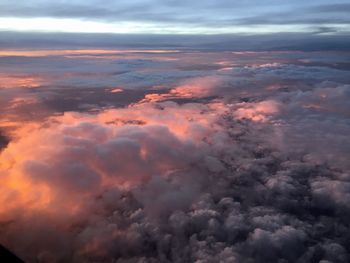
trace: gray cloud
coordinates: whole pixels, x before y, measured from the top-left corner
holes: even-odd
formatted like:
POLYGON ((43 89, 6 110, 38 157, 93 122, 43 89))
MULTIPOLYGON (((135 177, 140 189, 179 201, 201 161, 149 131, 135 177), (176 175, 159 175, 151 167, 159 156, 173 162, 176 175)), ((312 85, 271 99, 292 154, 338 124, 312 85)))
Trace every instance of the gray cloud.
MULTIPOLYGON (((325 50, 349 50, 350 42, 349 34, 323 35, 300 33, 263 34, 258 36, 241 34, 197 35, 141 35, 137 34, 133 35, 121 34, 116 35, 110 34, 97 34, 33 33, 0 32, 0 47, 5 48, 16 48, 20 49, 25 48, 63 49, 66 48, 70 49, 83 48, 123 48, 170 49, 193 50, 200 49, 204 50, 255 51, 288 50, 314 51, 325 50)), ((322 28, 318 24, 315 32, 322 32, 322 28)), ((327 27, 328 30, 338 30, 331 27, 327 27)))
POLYGON ((4 135, 3 132, 0 132, 0 151, 4 148, 6 147, 9 142, 9 138, 6 138, 8 137, 4 135))
POLYGON ((249 26, 254 25, 279 25, 283 24, 288 25, 302 24, 306 26, 311 30, 323 24, 340 24, 349 25, 349 20, 344 11, 349 7, 348 4, 341 1, 331 3, 326 0, 319 1, 315 4, 303 1, 293 1, 293 3, 286 3, 279 1, 265 1, 263 4, 259 1, 220 1, 220 4, 216 1, 210 0, 198 2, 180 1, 157 1, 159 0, 130 2, 124 1, 110 1, 107 5, 103 5, 99 2, 95 1, 67 1, 55 2, 32 0, 13 5, 12 1, 2 1, 0 5, 0 15, 3 17, 44 17, 67 18, 75 18, 85 20, 113 21, 118 22, 124 21, 135 22, 151 22, 163 26, 169 24, 183 26, 194 26, 219 27, 230 25, 245 25, 249 26))

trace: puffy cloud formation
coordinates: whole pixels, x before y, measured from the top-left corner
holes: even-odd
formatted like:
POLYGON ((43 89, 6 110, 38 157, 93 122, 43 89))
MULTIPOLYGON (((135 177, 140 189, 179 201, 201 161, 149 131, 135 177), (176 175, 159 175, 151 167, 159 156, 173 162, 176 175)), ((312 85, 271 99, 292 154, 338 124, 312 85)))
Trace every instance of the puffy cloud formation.
POLYGON ((235 117, 239 119, 248 119, 254 121, 266 121, 268 117, 272 116, 273 114, 278 112, 280 105, 276 102, 272 100, 267 100, 269 101, 265 101, 254 103, 243 103, 237 104, 237 109, 235 112, 235 117))
POLYGON ((155 93, 147 94, 141 103, 146 102, 157 102, 169 100, 185 99, 194 100, 192 99, 204 98, 213 96, 217 96, 219 94, 218 87, 224 83, 222 78, 211 76, 213 77, 204 77, 200 78, 192 79, 181 85, 171 89, 168 93, 158 94, 160 93, 155 93))
POLYGON ((30 262, 275 262, 309 262, 316 261, 347 262, 348 255, 347 219, 349 215, 349 173, 305 158, 297 159, 271 146, 265 135, 277 132, 270 118, 284 107, 270 100, 256 103, 228 105, 218 102, 178 104, 170 101, 166 102, 136 104, 123 109, 106 110, 96 114, 68 113, 59 117, 53 117, 44 125, 21 136, 10 143, 1 154, 1 206, 0 215, 2 232, 1 241, 30 262))
MULTIPOLYGON (((289 59, 296 54, 282 54, 279 62, 273 63, 275 54, 236 54, 246 66, 242 67, 211 54, 206 59, 222 65, 209 75, 202 59, 189 54, 187 63, 194 67, 181 75, 179 69, 163 76, 181 76, 177 84, 154 87, 143 94, 139 92, 125 107, 91 107, 95 111, 51 112, 46 100, 52 90, 44 91, 8 89, 1 90, 0 105, 5 113, 0 122, 4 130, 0 137, 0 242, 28 262, 263 262, 348 262, 350 247, 348 219, 350 215, 350 169, 348 162, 350 147, 347 139, 350 133, 349 112, 349 86, 343 71, 322 67, 311 67, 281 63, 285 55, 289 59), (33 114, 24 118, 29 110, 37 108, 42 115, 33 114), (331 74, 338 81, 325 81, 331 74)), ((115 85, 102 90, 109 96, 128 96, 132 91, 115 85)), ((153 73, 161 75, 161 63, 145 70, 154 85, 160 80, 153 73)), ((144 66, 154 63, 134 60, 129 66, 137 68, 140 74, 144 66)), ((96 91, 91 88, 80 93, 67 92, 67 97, 96 91)))
POLYGON ((282 149, 290 154, 293 152, 307 154, 309 159, 319 163, 325 162, 344 169, 350 169, 348 160, 349 154, 350 144, 347 139, 350 133, 349 116, 349 101, 350 95, 349 90, 349 85, 342 85, 334 83, 324 82, 313 90, 301 91, 297 91, 279 95, 276 99, 285 104, 281 109, 279 116, 280 120, 274 120, 280 122, 280 129, 279 133, 284 134, 283 139, 279 142, 282 149))

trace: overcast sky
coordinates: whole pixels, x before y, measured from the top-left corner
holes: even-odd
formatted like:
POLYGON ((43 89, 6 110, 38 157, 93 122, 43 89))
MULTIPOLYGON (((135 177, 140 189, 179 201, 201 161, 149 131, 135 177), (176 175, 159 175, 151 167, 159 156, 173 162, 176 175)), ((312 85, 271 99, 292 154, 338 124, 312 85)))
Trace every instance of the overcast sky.
POLYGON ((313 1, 297 0, 291 1, 269 0, 262 1, 258 0, 203 0, 199 1, 177 0, 113 0, 109 1, 87 0, 58 0, 54 1, 46 0, 0 0, 0 31, 23 31, 109 33, 136 33, 193 34, 248 33, 247 34, 294 32, 333 34, 349 32, 350 16, 350 2, 346 0, 323 0, 313 1))

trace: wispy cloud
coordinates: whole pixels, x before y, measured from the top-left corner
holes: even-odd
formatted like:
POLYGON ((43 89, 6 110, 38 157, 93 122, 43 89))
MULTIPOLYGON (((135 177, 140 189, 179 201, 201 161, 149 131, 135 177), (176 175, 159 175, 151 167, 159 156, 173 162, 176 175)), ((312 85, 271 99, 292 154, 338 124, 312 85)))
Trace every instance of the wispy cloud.
POLYGON ((107 6, 95 1, 64 1, 59 2, 33 0, 14 4, 9 1, 2 1, 0 5, 1 30, 53 31, 74 32, 145 33, 207 34, 224 33, 259 33, 296 32, 314 32, 319 25, 333 27, 338 31, 349 32, 349 20, 345 11, 349 5, 341 1, 331 2, 324 0, 320 1, 316 4, 299 0, 292 3, 277 1, 246 1, 242 2, 222 1, 218 2, 211 0, 198 2, 178 1, 160 1, 156 0, 131 2, 121 1, 111 1, 107 6))

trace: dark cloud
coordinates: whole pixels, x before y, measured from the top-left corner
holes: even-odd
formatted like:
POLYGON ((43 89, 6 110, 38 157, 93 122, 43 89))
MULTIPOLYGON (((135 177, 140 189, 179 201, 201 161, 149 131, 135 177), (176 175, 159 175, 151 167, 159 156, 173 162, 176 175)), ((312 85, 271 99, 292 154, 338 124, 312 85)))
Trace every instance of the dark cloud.
MULTIPOLYGON (((131 48, 152 49, 170 49, 191 50, 202 49, 200 50, 233 51, 254 51, 293 50, 309 51, 330 50, 349 50, 350 42, 348 34, 324 35, 296 33, 262 34, 258 36, 241 34, 223 35, 149 35, 98 34, 40 33, 30 33, 0 32, 0 47, 5 48, 15 48, 20 49, 24 48, 63 49, 90 48, 122 48, 127 49, 131 48)), ((322 28, 318 24, 315 32, 322 32, 322 28)), ((337 30, 331 27, 327 27, 328 30, 337 30)))
POLYGON ((9 142, 9 138, 5 135, 4 134, 4 133, 0 131, 0 151, 7 146, 9 142))

